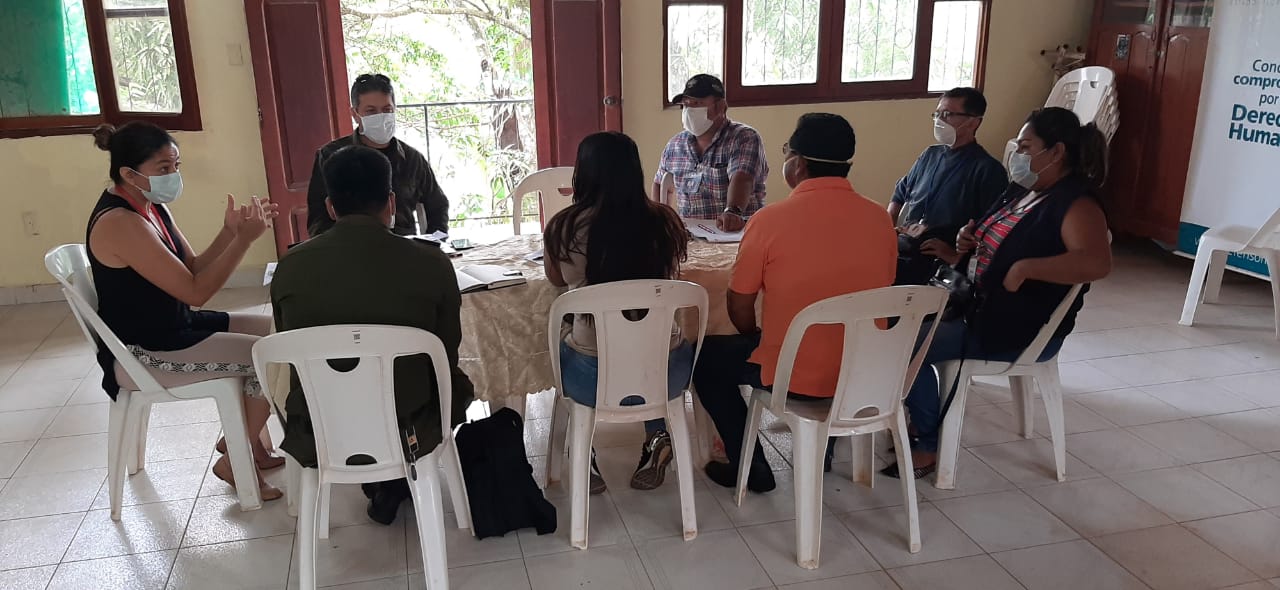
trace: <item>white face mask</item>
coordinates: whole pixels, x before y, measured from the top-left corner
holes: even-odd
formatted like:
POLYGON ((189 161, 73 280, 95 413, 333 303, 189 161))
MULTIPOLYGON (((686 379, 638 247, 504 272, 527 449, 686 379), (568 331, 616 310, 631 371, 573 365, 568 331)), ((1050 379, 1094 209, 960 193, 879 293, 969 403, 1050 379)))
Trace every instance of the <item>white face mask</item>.
POLYGON ((708 118, 708 108, 704 107, 684 107, 682 115, 682 121, 685 130, 696 136, 700 136, 706 133, 713 125, 713 121, 708 118))
POLYGON ((373 143, 381 145, 390 143, 395 134, 396 128, 395 113, 378 113, 380 114, 369 115, 361 117, 361 131, 362 135, 373 143))
POLYGON ((939 119, 934 119, 933 132, 935 139, 939 144, 951 147, 956 143, 957 136, 956 129, 949 124, 939 119))
POLYGON ((181 195, 183 184, 180 172, 176 171, 166 175, 147 177, 151 186, 151 190, 146 190, 135 185, 147 200, 155 204, 165 204, 172 203, 181 195))
POLYGON ((1011 179, 1014 183, 1025 188, 1030 189, 1036 184, 1039 179, 1039 172, 1032 170, 1032 159, 1048 150, 1043 150, 1035 154, 1027 154, 1015 152, 1010 157, 1010 162, 1009 166, 1011 179))

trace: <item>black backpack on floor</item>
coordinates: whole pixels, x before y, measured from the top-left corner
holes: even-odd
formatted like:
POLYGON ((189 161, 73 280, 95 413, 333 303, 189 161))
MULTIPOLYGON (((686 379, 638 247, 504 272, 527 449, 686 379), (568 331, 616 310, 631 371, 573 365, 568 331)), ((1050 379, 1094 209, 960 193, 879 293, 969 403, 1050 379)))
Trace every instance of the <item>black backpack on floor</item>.
POLYGON ((546 500, 532 476, 532 468, 525 453, 522 417, 511 408, 504 408, 487 418, 462 425, 455 437, 469 500, 474 533, 477 538, 502 536, 511 531, 532 527, 541 535, 555 532, 557 524, 555 507, 546 500))

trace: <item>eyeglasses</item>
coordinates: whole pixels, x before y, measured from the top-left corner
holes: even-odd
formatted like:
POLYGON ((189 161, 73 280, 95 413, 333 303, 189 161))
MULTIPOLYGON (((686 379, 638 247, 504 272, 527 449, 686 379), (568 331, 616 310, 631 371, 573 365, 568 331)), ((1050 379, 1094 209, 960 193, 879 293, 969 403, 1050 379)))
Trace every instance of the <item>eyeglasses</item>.
POLYGON ((961 117, 982 118, 981 116, 962 112, 941 111, 932 113, 932 118, 935 120, 949 121, 953 117, 961 117))

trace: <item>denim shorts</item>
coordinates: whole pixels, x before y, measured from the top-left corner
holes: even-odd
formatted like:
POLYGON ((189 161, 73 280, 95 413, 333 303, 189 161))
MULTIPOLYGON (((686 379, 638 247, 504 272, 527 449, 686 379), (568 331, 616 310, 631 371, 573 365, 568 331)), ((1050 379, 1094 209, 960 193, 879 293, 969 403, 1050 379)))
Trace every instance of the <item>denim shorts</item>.
MULTIPOLYGON (((575 350, 562 341, 560 348, 561 367, 564 395, 583 405, 594 407, 596 399, 599 361, 598 357, 584 354, 575 350)), ((690 342, 685 341, 670 352, 668 368, 668 399, 674 399, 680 396, 689 385, 693 368, 694 347, 690 342)), ((624 400, 624 406, 642 403, 639 396, 631 396, 624 400)))

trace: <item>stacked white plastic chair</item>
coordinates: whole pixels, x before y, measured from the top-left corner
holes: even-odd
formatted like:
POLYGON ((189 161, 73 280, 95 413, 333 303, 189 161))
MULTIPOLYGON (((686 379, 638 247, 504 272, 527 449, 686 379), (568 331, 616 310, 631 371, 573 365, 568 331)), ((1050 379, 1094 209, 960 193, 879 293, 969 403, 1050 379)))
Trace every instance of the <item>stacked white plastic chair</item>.
MULTIPOLYGON (((1071 110, 1078 116, 1082 124, 1094 123, 1104 135, 1109 145, 1119 126, 1119 109, 1114 72, 1108 68, 1099 66, 1090 66, 1071 71, 1060 79, 1055 85, 1044 105, 1046 107, 1059 107, 1071 110)), ((1002 162, 1008 166, 1010 156, 1017 148, 1017 142, 1013 139, 1007 143, 1002 162)))

